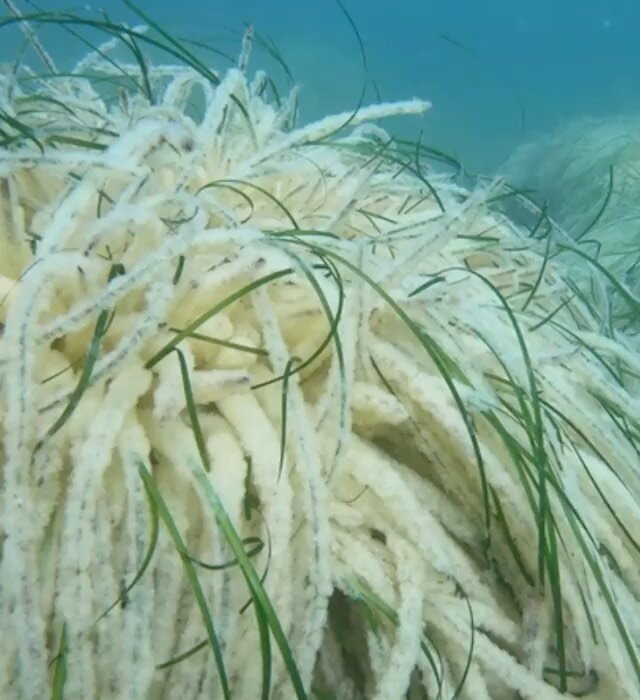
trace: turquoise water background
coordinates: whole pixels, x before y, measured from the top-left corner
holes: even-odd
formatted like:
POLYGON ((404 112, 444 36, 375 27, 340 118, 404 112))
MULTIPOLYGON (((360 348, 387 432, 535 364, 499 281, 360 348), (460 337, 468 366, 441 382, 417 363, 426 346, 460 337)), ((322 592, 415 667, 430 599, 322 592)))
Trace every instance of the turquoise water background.
MULTIPOLYGON (((421 134, 424 142, 455 154, 471 168, 489 171, 500 165, 518 144, 567 120, 586 115, 601 116, 640 111, 640 0, 539 0, 527 3, 509 0, 343 0, 364 44, 369 68, 384 100, 417 96, 431 100, 434 108, 423 118, 389 126, 393 130, 421 134)), ((307 120, 335 111, 352 109, 358 100, 365 79, 358 39, 337 0, 298 1, 288 0, 155 0, 137 0, 139 6, 175 35, 212 42, 236 56, 244 26, 248 23, 274 40, 301 86, 302 119, 307 120)), ((104 0, 91 9, 104 8, 113 19, 135 21, 132 12, 119 0, 104 0)), ((79 48, 70 49, 67 37, 43 33, 56 56, 79 48)), ((13 44, 0 36, 0 50, 7 61, 13 44)), ((62 9, 70 7, 55 0, 42 1, 45 9, 62 9)), ((259 56, 255 57, 252 68, 263 67, 259 56)), ((376 99, 372 90, 367 91, 367 102, 376 99)))

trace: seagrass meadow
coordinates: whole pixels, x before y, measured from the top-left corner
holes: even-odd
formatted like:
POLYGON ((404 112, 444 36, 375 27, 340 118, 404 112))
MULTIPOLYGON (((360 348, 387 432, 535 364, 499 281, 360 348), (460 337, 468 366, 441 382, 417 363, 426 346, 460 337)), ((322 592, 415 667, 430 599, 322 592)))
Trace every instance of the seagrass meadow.
POLYGON ((231 63, 173 35, 129 2, 144 26, 127 26, 102 15, 15 11, 0 19, 0 37, 22 30, 31 61, 20 55, 0 75, 0 484, 0 696, 1 700, 311 699, 320 700, 554 700, 573 696, 627 700, 640 699, 640 407, 639 300, 637 293, 518 189, 482 177, 463 188, 457 162, 424 144, 395 138, 382 129, 383 118, 424 114, 430 104, 420 100, 373 104, 302 126, 296 122, 298 91, 284 91, 249 58, 258 45, 288 71, 275 47, 250 29, 231 63), (54 28, 84 42, 88 53, 75 67, 60 69, 36 36, 54 28), (508 205, 522 210, 518 225, 505 214, 508 205))

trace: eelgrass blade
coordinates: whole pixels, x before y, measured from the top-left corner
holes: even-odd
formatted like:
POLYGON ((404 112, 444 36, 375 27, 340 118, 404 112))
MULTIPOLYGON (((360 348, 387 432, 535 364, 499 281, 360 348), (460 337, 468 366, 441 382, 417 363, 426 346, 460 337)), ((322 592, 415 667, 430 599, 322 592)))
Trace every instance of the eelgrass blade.
POLYGON ((56 666, 53 679, 52 688, 51 700, 64 700, 64 690, 67 674, 67 663, 66 656, 67 652, 66 645, 67 638, 66 623, 63 622, 58 652, 54 661, 56 666))
MULTIPOLYGON (((43 155, 44 153, 44 147, 41 141, 38 139, 33 130, 11 115, 3 109, 0 109, 0 122, 4 122, 8 127, 18 132, 19 135, 28 140, 33 141, 43 155)), ((8 137, 4 139, 6 142, 8 137)))
POLYGON ((608 269, 593 257, 582 251, 577 247, 562 245, 561 248, 571 252, 579 256, 591 264, 597 271, 603 275, 615 290, 628 304, 633 313, 635 319, 640 313, 640 299, 608 269))
POLYGON ((261 696, 262 700, 269 700, 270 696, 272 669, 271 648, 270 635, 267 616, 266 612, 259 606, 255 605, 254 606, 259 632, 262 663, 262 692, 261 696))
POLYGON ((208 640, 203 640, 203 641, 195 645, 190 649, 180 654, 165 662, 155 665, 156 670, 164 670, 189 658, 208 646, 209 642, 208 640))
POLYGON ((469 616, 470 638, 469 649, 465 665, 460 679, 452 696, 452 700, 458 700, 463 689, 472 663, 475 643, 475 625, 473 611, 470 601, 466 593, 460 584, 456 580, 456 593, 462 596, 466 603, 469 616))
POLYGON ((254 42, 258 45, 279 64, 286 76, 290 85, 292 86, 296 83, 293 74, 284 58, 271 37, 267 36, 263 37, 254 29, 254 35, 253 33, 254 42))
POLYGON ((489 547, 491 525, 489 496, 489 489, 484 467, 484 461, 475 428, 461 396, 454 382, 448 363, 446 354, 424 328, 420 327, 400 305, 369 275, 342 255, 330 249, 314 244, 309 244, 299 239, 300 244, 313 247, 315 253, 335 261, 363 280, 389 306, 417 340, 430 357, 438 369, 457 406, 466 428, 479 471, 485 516, 485 547, 489 547))
POLYGON ((178 258, 178 262, 172 281, 173 286, 177 285, 181 278, 183 272, 186 259, 184 255, 180 255, 178 258))
POLYGON ((256 184, 246 180, 227 178, 229 179, 221 179, 203 186, 197 191, 200 192, 209 187, 221 187, 228 186, 231 190, 231 186, 242 186, 251 188, 263 195, 278 207, 285 215, 291 223, 294 229, 299 230, 299 226, 289 209, 274 195, 264 188, 256 184))
POLYGON ((268 625, 280 650, 294 688, 295 696, 298 700, 306 700, 307 696, 284 631, 281 626, 276 613, 270 601, 257 573, 243 549, 241 541, 232 524, 213 486, 204 469, 194 469, 193 473, 199 485, 202 489, 231 547, 237 558, 253 597, 255 607, 262 608, 268 625))
POLYGON ((159 535, 159 519, 157 503, 151 497, 149 491, 145 489, 145 493, 149 507, 151 519, 151 531, 149 544, 141 565, 138 571, 129 584, 125 586, 117 600, 102 613, 97 621, 101 620, 115 607, 125 601, 128 595, 142 577, 150 564, 156 549, 159 535))
POLYGON ((356 38, 359 47, 362 64, 365 74, 371 82, 377 101, 382 102, 381 94, 377 84, 371 73, 367 58, 364 42, 355 21, 347 9, 342 0, 335 0, 350 26, 356 38))
MULTIPOLYGON (((396 628, 399 622, 397 613, 391 606, 372 590, 360 576, 351 582, 352 589, 349 593, 350 597, 364 606, 363 611, 369 624, 376 635, 380 634, 381 626, 376 613, 384 620, 396 628)), ((421 640, 420 647, 431 666, 438 685, 438 693, 436 700, 440 699, 442 695, 444 676, 442 659, 440 653, 425 629, 423 633, 424 640, 421 640), (438 671, 427 641, 433 646, 439 659, 440 671, 438 671)), ((469 654, 467 666, 470 666, 470 660, 473 654, 469 654)), ((474 617, 471 611, 471 620, 474 617)), ((460 686, 464 685, 464 681, 460 686)))
MULTIPOLYGON (((628 631, 622 616, 615 601, 613 593, 606 584, 605 577, 602 568, 592 555, 574 518, 568 517, 568 521, 574 532, 574 534, 589 568, 594 576, 599 589, 612 616, 615 625, 621 638, 639 684, 640 684, 640 658, 634 641, 628 631)), ((567 504, 564 504, 565 508, 569 508, 567 504)))
MULTIPOLYGON (((55 434, 66 422, 76 409, 84 392, 88 387, 92 373, 100 352, 102 341, 107 332, 113 317, 113 313, 103 309, 99 315, 89 347, 79 380, 62 413, 46 433, 49 437, 55 434)), ((109 275, 109 281, 120 275, 124 274, 124 269, 122 265, 118 264, 112 266, 109 275)))
MULTIPOLYGON (((190 332, 187 337, 216 345, 263 357, 268 357, 268 352, 263 348, 254 347, 231 341, 204 335, 196 332, 190 332)), ((171 332, 180 333, 184 331, 181 329, 171 328, 171 332)))
POLYGON ((540 265, 536 279, 522 307, 523 312, 528 306, 534 298, 543 280, 549 259, 553 237, 552 234, 553 230, 550 226, 547 232, 546 242, 542 264, 540 265))
POLYGON ((54 435, 66 422, 75 411, 79 403, 82 396, 88 387, 92 372, 99 355, 102 341, 109 323, 110 314, 106 311, 102 311, 99 316, 80 377, 77 384, 68 401, 63 411, 46 433, 49 437, 54 435))
MULTIPOLYGON (((200 459, 200 464, 189 464, 192 474, 206 498, 225 537, 237 559, 251 593, 260 635, 263 669, 263 679, 269 680, 271 676, 271 662, 269 628, 278 645, 298 700, 306 700, 307 696, 289 645, 276 613, 266 592, 262 582, 244 548, 243 543, 232 523, 210 479, 211 465, 204 438, 199 422, 186 362, 182 353, 178 350, 184 390, 193 433, 200 459)), ((184 546, 177 542, 178 551, 184 551, 184 546)), ((194 566, 189 562, 192 572, 194 566)), ((190 561, 183 557, 183 561, 190 561)))
MULTIPOLYGON (((238 565, 238 561, 237 558, 221 564, 213 564, 205 562, 188 554, 188 552, 183 552, 182 554, 190 559, 193 563, 202 568, 213 571, 216 571, 228 569, 238 565)), ((243 546, 254 545, 252 548, 247 551, 247 556, 250 558, 254 557, 264 549, 264 543, 259 537, 247 537, 242 540, 243 546)))
POLYGON ((195 320, 182 330, 147 362, 145 366, 148 369, 152 368, 165 357, 169 354, 186 338, 207 320, 223 310, 235 302, 246 297, 251 291, 271 282, 293 273, 295 271, 291 268, 286 268, 267 275, 251 282, 244 286, 215 305, 210 309, 199 316, 195 320))
MULTIPOLYGON (((212 649, 221 685, 223 696, 226 700, 232 699, 221 647, 215 631, 214 624, 201 586, 194 566, 188 558, 181 554, 181 558, 188 580, 201 613, 207 632, 208 642, 212 649)), ((154 501, 160 518, 163 522, 178 552, 184 552, 186 547, 169 509, 164 499, 156 486, 154 477, 141 460, 138 465, 139 472, 150 499, 154 501)))
POLYGON ((420 180, 425 184, 436 202, 442 213, 447 213, 443 202, 437 191, 428 179, 423 173, 423 169, 420 163, 420 158, 421 152, 420 148, 422 137, 422 133, 419 140, 416 143, 414 159, 415 165, 415 172, 419 173, 420 180))
POLYGON ((582 232, 575 237, 576 242, 581 241, 597 224, 603 215, 611 199, 613 193, 614 183, 614 167, 612 163, 609 167, 608 176, 608 181, 607 190, 602 203, 594 218, 586 227, 582 232))
MULTIPOLYGON (((319 345, 306 359, 302 360, 290 370, 289 377, 300 372, 314 362, 322 353, 333 339, 335 343, 341 378, 344 378, 344 360, 338 330, 343 311, 345 295, 341 277, 333 264, 321 258, 323 263, 338 287, 338 300, 335 314, 331 309, 328 301, 315 276, 302 258, 287 250, 288 255, 294 260, 307 279, 317 296, 323 308, 323 311, 329 322, 329 329, 327 334, 319 345)), ((279 375, 252 385, 253 390, 265 387, 283 380, 284 375, 279 375)))

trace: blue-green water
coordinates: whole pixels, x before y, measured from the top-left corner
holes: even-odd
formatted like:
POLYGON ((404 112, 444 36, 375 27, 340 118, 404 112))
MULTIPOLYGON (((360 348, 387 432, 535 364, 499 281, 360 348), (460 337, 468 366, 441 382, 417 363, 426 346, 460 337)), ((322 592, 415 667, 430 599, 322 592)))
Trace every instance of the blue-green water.
MULTIPOLYGON (((503 162, 518 144, 567 120, 585 115, 604 116, 640 110, 640 50, 637 39, 640 26, 640 2, 636 0, 538 0, 527 3, 507 0, 343 0, 365 46, 368 66, 384 100, 419 96, 433 101, 434 109, 422 119, 396 127, 422 134, 423 141, 455 153, 471 167, 489 170, 503 162)), ((257 32, 272 37, 289 64, 296 80, 302 84, 302 115, 305 120, 333 111, 350 109, 357 103, 364 79, 361 53, 356 35, 336 0, 235 0, 155 0, 138 0, 138 4, 177 36, 209 40, 236 56, 245 23, 253 24, 257 32)), ((114 18, 135 22, 133 13, 119 0, 103 0, 93 11, 103 8, 114 18)), ((50 38, 57 54, 71 50, 65 37, 50 38)), ((48 9, 69 7, 56 0, 42 0, 48 9)), ((4 55, 8 46, 0 33, 0 50, 4 55)), ((376 99, 372 90, 367 91, 368 100, 376 99)), ((257 56, 252 67, 261 67, 257 56)))

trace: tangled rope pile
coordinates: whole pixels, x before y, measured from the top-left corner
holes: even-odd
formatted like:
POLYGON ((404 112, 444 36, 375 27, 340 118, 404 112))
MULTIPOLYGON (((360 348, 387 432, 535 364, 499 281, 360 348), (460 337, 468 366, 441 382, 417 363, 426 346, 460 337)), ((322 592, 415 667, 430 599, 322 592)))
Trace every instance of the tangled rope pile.
POLYGON ((237 68, 208 76, 190 66, 113 66, 105 45, 64 78, 39 81, 37 94, 25 93, 9 74, 2 77, 1 100, 10 128, 0 154, 1 419, 3 428, 0 575, 0 698, 134 698, 367 698, 561 698, 566 690, 597 698, 640 698, 640 579, 639 358, 623 340, 602 335, 586 304, 569 292, 561 267, 543 258, 523 232, 491 209, 499 182, 469 193, 421 163, 422 148, 408 151, 371 123, 386 116, 423 113, 429 105, 418 100, 374 106, 295 128, 295 93, 279 103, 267 99, 268 76, 246 77, 247 46, 237 68), (87 73, 113 75, 122 69, 146 88, 105 97, 87 73))
MULTIPOLYGON (((627 306, 616 286, 620 281, 630 290, 636 299, 640 299, 640 239, 637 208, 640 197, 640 120, 635 114, 597 119, 583 119, 563 125, 549 134, 520 147, 505 164, 504 171, 513 185, 535 191, 537 198, 543 200, 546 211, 594 261, 613 274, 615 283, 603 279, 605 288, 600 300, 600 308, 612 307, 608 314, 614 324, 637 336, 639 332, 636 314, 629 320, 627 306)), ((584 259, 574 256, 567 264, 574 264, 575 276, 582 277, 589 268, 584 259)))

